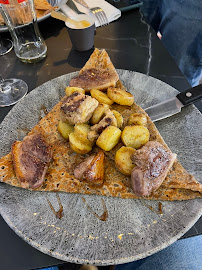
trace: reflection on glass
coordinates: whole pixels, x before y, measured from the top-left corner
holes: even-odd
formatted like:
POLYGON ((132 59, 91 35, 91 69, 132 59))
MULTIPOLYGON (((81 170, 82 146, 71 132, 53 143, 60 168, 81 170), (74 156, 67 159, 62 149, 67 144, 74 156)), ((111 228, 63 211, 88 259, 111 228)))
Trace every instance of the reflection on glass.
POLYGON ((13 78, 4 80, 0 74, 0 107, 3 107, 12 105, 16 103, 25 96, 28 90, 28 88, 27 84, 23 81, 22 80, 13 78))

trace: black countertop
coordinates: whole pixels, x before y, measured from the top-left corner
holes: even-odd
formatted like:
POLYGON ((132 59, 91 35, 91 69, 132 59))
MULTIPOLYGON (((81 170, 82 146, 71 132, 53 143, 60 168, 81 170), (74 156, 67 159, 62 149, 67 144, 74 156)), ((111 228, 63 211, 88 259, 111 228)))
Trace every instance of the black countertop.
MULTIPOLYGON (((154 31, 142 20, 142 17, 138 10, 134 10, 123 14, 120 19, 106 26, 96 30, 95 43, 95 47, 106 49, 115 67, 118 68, 140 72, 152 76, 165 82, 174 87, 180 91, 188 89, 190 86, 170 55, 168 53, 154 31)), ((66 29, 63 22, 50 18, 39 23, 39 27, 48 47, 48 55, 46 59, 41 62, 33 64, 26 64, 17 59, 13 50, 9 54, 0 57, 0 73, 3 78, 19 78, 25 81, 28 85, 30 91, 49 80, 67 73, 79 70, 85 64, 93 50, 85 52, 78 52, 73 49, 66 29)), ((1 256, 0 267, 1 270, 18 270, 42 268, 48 266, 62 264, 63 262, 54 258, 44 254, 33 248, 16 235, 8 226, 0 216, 0 252, 1 256)), ((202 218, 197 222, 182 238, 198 235, 202 233, 202 218)), ((4 108, 0 108, 0 123, 12 107, 12 106, 4 108)), ((9 37, 9 33, 0 33, 1 38, 9 37)), ((197 106, 202 112, 202 102, 197 102, 197 106)))

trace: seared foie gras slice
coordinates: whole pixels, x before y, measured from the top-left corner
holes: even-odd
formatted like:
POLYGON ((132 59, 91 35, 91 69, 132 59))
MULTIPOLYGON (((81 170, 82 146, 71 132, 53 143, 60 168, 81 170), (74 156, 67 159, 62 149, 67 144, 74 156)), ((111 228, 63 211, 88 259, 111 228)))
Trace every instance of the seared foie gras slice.
POLYGON ((119 78, 116 72, 114 71, 109 70, 105 69, 100 69, 98 70, 94 68, 90 69, 88 69, 84 71, 77 76, 71 79, 69 85, 72 87, 79 87, 85 89, 86 91, 90 91, 91 89, 95 89, 102 90, 106 89, 109 87, 115 87, 116 83, 117 82, 119 78))
POLYGON ((132 171, 131 176, 131 182, 132 188, 134 192, 137 196, 149 196, 151 193, 159 188, 166 177, 174 162, 176 158, 176 154, 173 154, 170 150, 165 148, 162 144, 154 141, 149 141, 151 142, 146 143, 143 147, 135 152, 131 159, 136 164, 132 171))
POLYGON ((68 121, 70 125, 71 124, 73 125, 77 123, 84 123, 88 121, 92 116, 94 111, 97 107, 99 103, 96 99, 84 94, 76 92, 73 93, 73 94, 65 98, 61 107, 60 112, 61 119, 63 122, 68 121))
POLYGON ((52 157, 52 153, 50 147, 46 143, 41 135, 42 134, 35 134, 26 136, 22 142, 18 141, 14 142, 11 149, 12 156, 13 166, 16 176, 20 182, 21 186, 24 188, 30 188, 35 189, 41 186, 43 183, 48 166, 50 161, 52 157))
POLYGON ((77 179, 86 181, 87 182, 90 184, 99 186, 103 184, 104 178, 104 154, 102 150, 99 150, 99 152, 87 158, 75 168, 74 173, 74 175, 77 179))

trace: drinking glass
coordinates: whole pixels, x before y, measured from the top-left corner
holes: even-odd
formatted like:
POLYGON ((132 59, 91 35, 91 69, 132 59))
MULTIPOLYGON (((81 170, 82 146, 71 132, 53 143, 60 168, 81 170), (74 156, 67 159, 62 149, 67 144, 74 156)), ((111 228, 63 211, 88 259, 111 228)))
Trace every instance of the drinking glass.
POLYGON ((36 16, 34 5, 34 0, 0 0, 0 12, 8 28, 12 38, 14 44, 14 48, 16 55, 20 60, 24 62, 29 63, 37 62, 45 58, 47 53, 47 47, 39 31, 36 16))
POLYGON ((3 107, 12 105, 16 103, 25 96, 28 90, 28 87, 26 83, 22 80, 14 78, 7 79, 3 79, 0 74, 0 107, 3 107))
POLYGON ((0 38, 0 56, 1 56, 11 51, 13 47, 13 44, 11 40, 7 39, 5 39, 1 38, 1 35, 0 38))

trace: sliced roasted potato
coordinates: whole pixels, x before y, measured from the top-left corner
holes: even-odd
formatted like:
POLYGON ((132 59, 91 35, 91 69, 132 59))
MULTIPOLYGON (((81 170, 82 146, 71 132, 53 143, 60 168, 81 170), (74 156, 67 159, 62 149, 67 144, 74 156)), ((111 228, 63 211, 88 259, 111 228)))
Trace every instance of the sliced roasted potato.
POLYGON ((147 128, 143 126, 126 126, 122 132, 121 137, 122 140, 125 145, 131 147, 138 149, 139 148, 149 141, 149 136, 150 136, 149 132, 147 128))
POLYGON ((107 95, 108 94, 106 94, 101 91, 96 89, 92 89, 90 92, 92 97, 98 100, 99 103, 102 103, 110 105, 114 103, 113 102, 107 95))
POLYGON ((74 133, 79 140, 85 144, 90 144, 91 146, 91 142, 88 139, 87 137, 90 130, 90 126, 87 124, 83 124, 83 123, 81 124, 75 124, 74 129, 74 133))
POLYGON ((85 154, 91 151, 92 149, 92 145, 83 143, 81 140, 79 140, 77 136, 75 135, 77 134, 71 133, 69 136, 69 141, 71 149, 75 152, 81 154, 85 154))
POLYGON ((76 92, 80 93, 85 94, 85 90, 83 88, 75 87, 66 87, 65 90, 66 95, 69 96, 75 92, 76 92))
POLYGON ((109 109, 109 105, 105 104, 99 104, 97 108, 95 110, 91 118, 91 122, 93 125, 99 123, 102 118, 106 109, 109 109))
POLYGON ((74 130, 74 126, 73 126, 66 122, 62 122, 61 119, 58 124, 58 127, 57 128, 59 132, 64 139, 68 139, 71 132, 72 133, 74 130))
POLYGON ((141 113, 133 113, 135 114, 131 114, 128 120, 128 125, 137 125, 146 126, 147 124, 147 119, 146 115, 145 115, 141 113))
POLYGON ((117 111, 116 110, 112 110, 112 112, 114 115, 117 121, 117 127, 120 128, 122 127, 123 123, 123 118, 121 114, 117 111))
POLYGON ((135 152, 136 150, 134 148, 130 147, 127 147, 123 146, 116 152, 115 157, 115 164, 118 170, 123 174, 128 176, 131 175, 131 172, 135 165, 132 161, 131 158, 135 152))
POLYGON ((121 130, 118 128, 114 126, 109 126, 101 133, 96 142, 97 146, 98 146, 104 150, 105 151, 110 151, 118 142, 121 136, 121 130))
POLYGON ((122 105, 126 105, 131 106, 134 102, 134 96, 130 93, 120 88, 110 87, 107 90, 107 95, 110 99, 118 104, 122 105))

